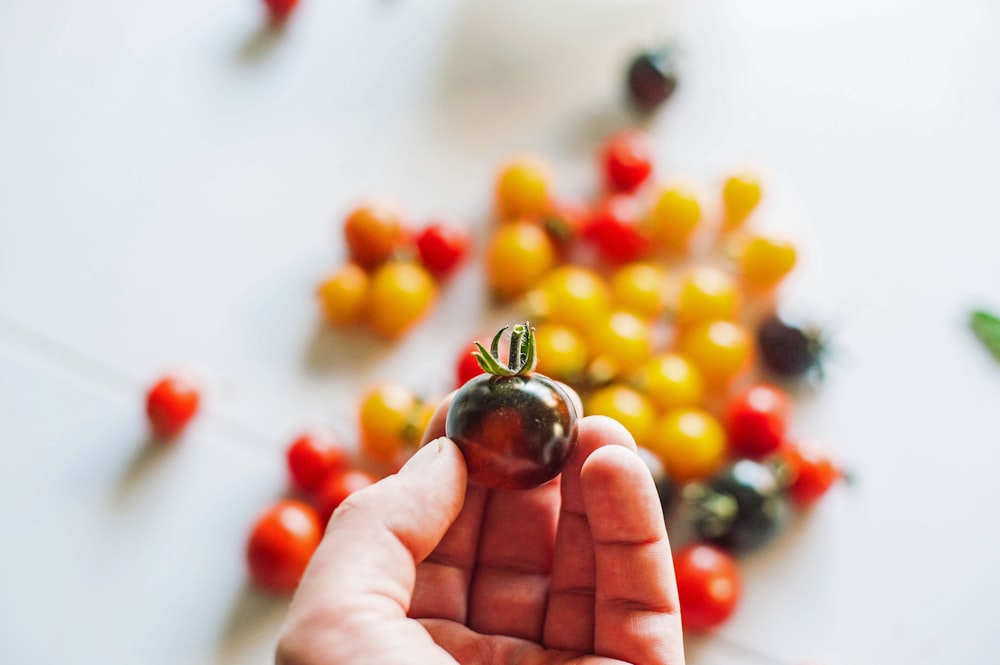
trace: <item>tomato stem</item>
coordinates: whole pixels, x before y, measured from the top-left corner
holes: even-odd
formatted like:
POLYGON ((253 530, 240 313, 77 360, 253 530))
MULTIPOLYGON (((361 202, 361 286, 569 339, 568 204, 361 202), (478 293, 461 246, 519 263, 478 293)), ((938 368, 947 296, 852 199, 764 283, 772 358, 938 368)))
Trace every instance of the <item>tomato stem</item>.
POLYGON ((506 366, 499 358, 499 343, 503 333, 507 330, 507 326, 500 329, 493 339, 489 350, 479 342, 475 342, 477 349, 473 354, 483 371, 496 376, 511 376, 524 375, 533 371, 537 364, 536 345, 534 330, 526 320, 524 323, 515 325, 512 329, 507 361, 506 366))

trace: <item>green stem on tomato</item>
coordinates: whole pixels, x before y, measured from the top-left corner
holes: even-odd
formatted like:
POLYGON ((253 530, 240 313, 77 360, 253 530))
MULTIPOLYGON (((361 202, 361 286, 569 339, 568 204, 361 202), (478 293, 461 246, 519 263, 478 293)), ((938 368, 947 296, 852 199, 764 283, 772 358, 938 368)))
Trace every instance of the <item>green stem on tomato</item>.
POLYGON ((507 327, 503 327, 494 337, 489 351, 479 342, 474 342, 478 350, 473 354, 483 371, 496 376, 514 376, 527 374, 534 370, 537 364, 536 345, 534 330, 526 320, 524 323, 515 325, 512 330, 506 366, 499 358, 499 342, 507 327))

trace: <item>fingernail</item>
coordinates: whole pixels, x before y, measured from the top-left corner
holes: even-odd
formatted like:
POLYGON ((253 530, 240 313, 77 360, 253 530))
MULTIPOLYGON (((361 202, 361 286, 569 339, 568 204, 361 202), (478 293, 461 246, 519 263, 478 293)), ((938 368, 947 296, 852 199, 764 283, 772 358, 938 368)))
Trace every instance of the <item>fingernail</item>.
POLYGON ((398 473, 402 474, 409 474, 425 468, 429 466, 438 458, 442 448, 442 439, 438 438, 427 443, 418 450, 403 466, 398 473))

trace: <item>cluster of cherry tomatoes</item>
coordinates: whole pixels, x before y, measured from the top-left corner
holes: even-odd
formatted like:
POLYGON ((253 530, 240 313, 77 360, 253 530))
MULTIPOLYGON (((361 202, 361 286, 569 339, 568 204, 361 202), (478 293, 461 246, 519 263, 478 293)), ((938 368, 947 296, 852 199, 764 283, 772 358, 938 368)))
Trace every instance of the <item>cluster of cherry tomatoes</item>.
POLYGON ((326 524, 337 507, 352 493, 397 470, 416 449, 434 411, 436 404, 423 401, 407 388, 398 384, 385 383, 372 386, 362 398, 358 416, 359 446, 350 446, 329 431, 318 430, 305 433, 293 440, 286 450, 289 485, 289 496, 279 499, 260 516, 249 534, 246 552, 250 578, 262 589, 277 593, 287 593, 294 590, 321 538, 326 524))
MULTIPOLYGON (((692 188, 655 183, 651 145, 642 133, 630 132, 611 137, 600 154, 603 191, 590 205, 570 204, 555 197, 551 170, 538 158, 516 158, 501 169, 496 182, 496 224, 485 247, 484 268, 494 297, 519 304, 533 322, 539 372, 571 385, 583 398, 586 413, 614 417, 631 432, 655 475, 666 519, 675 521, 675 562, 685 627, 693 631, 713 629, 732 615, 741 595, 736 555, 763 545, 778 532, 795 508, 812 505, 843 475, 827 453, 789 437, 793 404, 786 387, 820 368, 823 340, 818 331, 779 316, 777 288, 797 263, 793 244, 751 228, 762 187, 752 175, 729 176, 719 191, 721 213, 711 218, 692 188)), ((378 384, 363 394, 358 411, 358 446, 349 448, 328 433, 312 432, 298 438, 286 449, 291 491, 260 516, 247 542, 250 577, 264 589, 285 593, 295 588, 333 510, 352 492, 397 469, 416 448, 436 406, 401 385, 378 384)), ((329 320, 341 326, 365 321, 378 333, 392 339, 406 332, 433 303, 436 286, 465 259, 470 247, 467 230, 435 224, 410 231, 395 210, 366 204, 347 216, 342 230, 350 258, 320 286, 320 298, 329 320)), ((198 391, 181 377, 169 377, 149 391, 147 409, 154 430, 166 437, 176 436, 198 408, 198 391)), ((482 372, 469 345, 458 354, 455 382, 459 387, 482 372)))
POLYGON ((337 326, 352 326, 364 322, 385 339, 394 339, 403 334, 424 317, 432 307, 437 297, 439 282, 448 278, 469 252, 470 234, 465 227, 453 223, 431 222, 418 229, 408 229, 400 212, 384 204, 365 204, 349 213, 343 223, 344 239, 349 255, 347 260, 321 282, 318 295, 327 320, 337 326))
MULTIPOLYGON (((685 627, 696 631, 714 628, 731 616, 739 598, 739 569, 733 556, 763 545, 779 531, 793 508, 809 506, 842 475, 827 453, 813 446, 796 443, 788 434, 793 407, 786 384, 819 371, 823 340, 818 331, 785 319, 778 313, 778 288, 797 263, 797 251, 791 241, 754 229, 753 216, 763 193, 757 178, 746 174, 728 176, 718 193, 721 212, 712 217, 691 187, 655 182, 651 144, 644 134, 632 131, 613 136, 600 151, 601 193, 590 205, 568 203, 555 196, 552 173, 539 158, 517 158, 502 168, 496 182, 496 224, 486 247, 485 268, 489 285, 499 299, 520 303, 536 327, 538 371, 573 386, 583 397, 586 413, 611 416, 628 428, 656 474, 665 513, 680 523, 683 538, 676 559, 685 627)), ((462 383, 481 371, 464 348, 457 363, 457 382, 462 383)))
MULTIPOLYGON (((336 508, 352 493, 397 470, 416 449, 437 404, 425 401, 403 385, 384 383, 370 387, 362 398, 358 414, 359 445, 350 446, 331 431, 316 429, 301 434, 288 445, 285 452, 289 488, 287 495, 277 500, 258 517, 250 532, 246 546, 246 558, 250 577, 259 588, 274 593, 288 593, 294 590, 320 541, 326 524, 336 508)), ((177 440, 198 413, 202 399, 200 386, 191 376, 174 371, 163 376, 146 392, 146 412, 151 430, 160 444, 169 444, 177 440)))

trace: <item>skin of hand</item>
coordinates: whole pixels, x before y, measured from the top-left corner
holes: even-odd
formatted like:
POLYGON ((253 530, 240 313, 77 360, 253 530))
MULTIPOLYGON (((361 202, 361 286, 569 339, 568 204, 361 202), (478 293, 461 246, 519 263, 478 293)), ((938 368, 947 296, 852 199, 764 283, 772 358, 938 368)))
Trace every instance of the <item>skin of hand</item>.
POLYGON ((277 644, 277 665, 438 665, 471 664, 684 665, 680 615, 669 543, 652 476, 635 451, 631 435, 617 422, 597 415, 580 418, 577 448, 559 478, 526 492, 492 490, 467 482, 464 459, 455 444, 443 436, 448 399, 438 408, 425 436, 426 443, 398 473, 351 495, 336 511, 292 601, 277 644))

